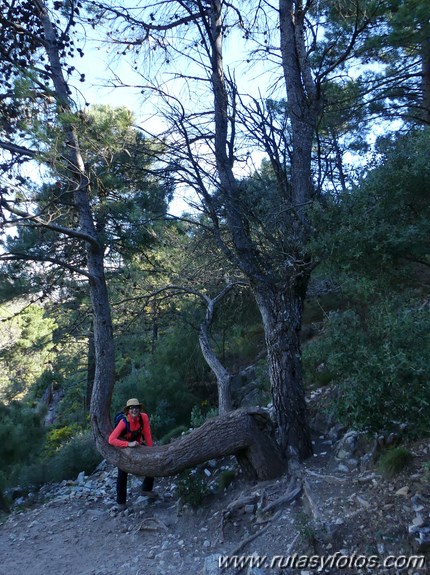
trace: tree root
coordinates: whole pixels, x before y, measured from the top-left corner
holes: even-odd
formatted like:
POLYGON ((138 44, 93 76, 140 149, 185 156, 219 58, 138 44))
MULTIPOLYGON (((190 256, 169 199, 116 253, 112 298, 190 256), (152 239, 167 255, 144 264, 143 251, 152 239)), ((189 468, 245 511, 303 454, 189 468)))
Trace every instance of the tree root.
POLYGON ((305 479, 303 484, 304 494, 306 498, 308 507, 315 521, 319 522, 323 525, 323 519, 317 505, 316 504, 309 484, 307 480, 305 479))
POLYGON ((160 529, 168 533, 169 529, 161 520, 155 518, 148 518, 143 521, 133 530, 134 532, 143 531, 159 531, 160 529), (153 525, 150 524, 153 523, 153 525))
MULTIPOLYGON (((290 481, 287 488, 287 493, 281 497, 263 506, 263 502, 267 500, 267 493, 264 489, 262 493, 254 493, 248 496, 244 496, 230 503, 221 515, 220 530, 220 542, 224 542, 224 531, 227 521, 231 519, 233 515, 244 513, 245 507, 249 505, 253 505, 258 512, 259 517, 256 522, 257 526, 272 522, 275 517, 278 517, 282 510, 279 511, 271 517, 267 517, 267 514, 273 511, 278 507, 286 505, 292 502, 298 498, 302 492, 303 487, 301 482, 297 485, 299 480, 294 476, 290 481)), ((242 546, 253 540, 262 530, 252 536, 242 542, 242 546)))
POLYGON ((237 514, 244 510, 247 505, 253 505, 257 506, 259 501, 262 497, 255 493, 248 496, 242 497, 230 503, 227 507, 222 513, 221 517, 220 530, 221 534, 220 541, 222 542, 224 539, 224 528, 227 521, 235 514, 237 514))
POLYGON ((335 482, 342 483, 346 482, 350 480, 348 477, 342 478, 331 475, 320 474, 310 470, 306 470, 305 474, 322 480, 323 480, 331 482, 335 482))
POLYGON ((285 495, 270 503, 260 510, 262 513, 266 513, 270 511, 279 506, 291 503, 301 494, 303 488, 302 484, 288 490, 290 491, 285 495))
POLYGON ((250 536, 242 540, 236 548, 229 553, 230 557, 236 555, 248 544, 257 538, 261 535, 271 527, 273 522, 279 517, 283 510, 279 510, 269 521, 268 519, 268 524, 257 532, 250 536))

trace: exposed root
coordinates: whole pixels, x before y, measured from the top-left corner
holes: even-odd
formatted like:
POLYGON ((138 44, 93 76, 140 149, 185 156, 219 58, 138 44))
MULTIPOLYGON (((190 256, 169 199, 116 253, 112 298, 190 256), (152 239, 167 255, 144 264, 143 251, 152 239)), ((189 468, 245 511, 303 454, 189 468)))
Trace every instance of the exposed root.
POLYGON ((166 524, 157 518, 151 517, 152 518, 147 518, 138 525, 134 530, 135 532, 142 531, 157 531, 162 530, 168 532, 169 530, 166 524))
POLYGON ((349 481, 349 477, 339 477, 331 475, 320 474, 315 472, 311 470, 306 470, 306 475, 330 482, 334 482, 343 483, 349 481))
POLYGON ((248 537, 242 540, 236 548, 229 553, 230 557, 236 555, 248 544, 260 536, 271 527, 272 523, 279 517, 282 511, 280 510, 269 520, 267 525, 259 530, 259 531, 248 537))
POLYGON ((266 513, 270 511, 279 506, 288 504, 295 500, 301 493, 303 488, 301 484, 292 489, 285 495, 270 503, 264 507, 261 511, 262 513, 266 513))

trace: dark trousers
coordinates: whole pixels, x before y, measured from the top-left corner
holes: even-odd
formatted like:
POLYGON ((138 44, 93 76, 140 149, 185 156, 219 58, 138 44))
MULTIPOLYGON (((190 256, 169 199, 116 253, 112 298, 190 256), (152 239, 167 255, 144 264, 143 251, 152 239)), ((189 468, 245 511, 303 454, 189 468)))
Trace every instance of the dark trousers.
MULTIPOLYGON (((118 468, 117 485, 117 503, 122 505, 126 503, 127 493, 127 485, 128 473, 118 468)), ((142 491, 152 491, 154 482, 154 477, 145 477, 142 483, 142 491)))

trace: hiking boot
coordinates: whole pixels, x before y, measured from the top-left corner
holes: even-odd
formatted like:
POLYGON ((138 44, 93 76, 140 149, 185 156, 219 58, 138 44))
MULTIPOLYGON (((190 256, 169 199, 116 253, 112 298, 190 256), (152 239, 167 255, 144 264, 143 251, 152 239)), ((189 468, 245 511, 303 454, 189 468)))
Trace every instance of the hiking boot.
POLYGON ((155 498, 157 497, 157 494, 151 491, 147 491, 143 489, 142 488, 141 493, 144 497, 155 498))

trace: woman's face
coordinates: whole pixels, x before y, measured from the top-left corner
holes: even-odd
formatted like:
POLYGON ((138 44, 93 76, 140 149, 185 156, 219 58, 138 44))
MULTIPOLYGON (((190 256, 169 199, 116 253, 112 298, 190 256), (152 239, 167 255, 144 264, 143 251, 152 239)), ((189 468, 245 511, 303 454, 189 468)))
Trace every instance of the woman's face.
POLYGON ((131 406, 129 409, 129 411, 132 417, 136 417, 139 413, 139 406, 131 406))

